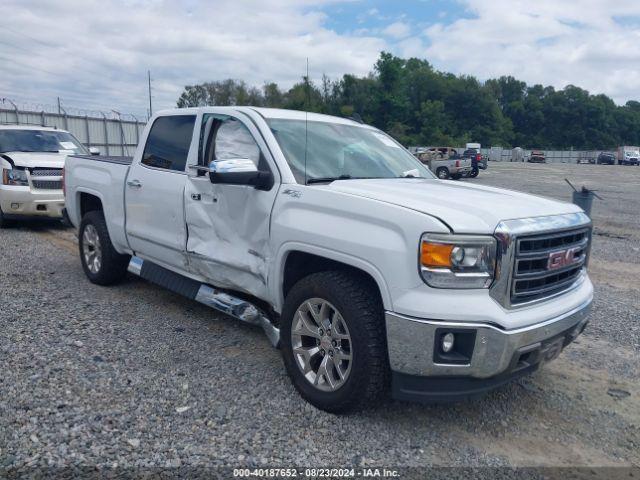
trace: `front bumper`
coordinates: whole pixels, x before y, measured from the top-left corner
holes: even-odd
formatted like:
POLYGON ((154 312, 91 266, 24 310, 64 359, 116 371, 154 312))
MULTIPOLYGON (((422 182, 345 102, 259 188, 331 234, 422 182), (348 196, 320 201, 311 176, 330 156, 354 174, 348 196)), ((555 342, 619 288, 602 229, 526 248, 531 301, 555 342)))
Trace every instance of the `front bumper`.
POLYGON ((0 192, 0 206, 4 216, 8 218, 37 217, 62 218, 62 211, 64 207, 64 195, 62 190, 40 190, 32 189, 27 186, 23 187, 15 186, 3 186, 0 192))
POLYGON ((552 359, 581 333, 587 324, 592 298, 585 303, 557 317, 526 327, 510 330, 505 330, 487 323, 467 323, 419 319, 390 312, 385 313, 390 364, 393 375, 393 394, 396 399, 419 401, 439 401, 465 398, 494 388, 516 377, 535 370, 541 361, 552 359), (439 333, 449 329, 455 331, 476 332, 469 361, 455 364, 442 362, 439 358, 437 340, 439 333))

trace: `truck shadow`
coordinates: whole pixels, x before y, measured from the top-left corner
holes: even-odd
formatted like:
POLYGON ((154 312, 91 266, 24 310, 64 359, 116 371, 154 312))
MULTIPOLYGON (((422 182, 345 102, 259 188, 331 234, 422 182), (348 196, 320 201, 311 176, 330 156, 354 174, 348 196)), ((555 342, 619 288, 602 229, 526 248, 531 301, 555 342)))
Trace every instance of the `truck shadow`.
POLYGON ((72 227, 66 223, 58 219, 38 218, 29 219, 13 220, 5 227, 2 229, 21 230, 32 231, 37 232, 47 230, 60 231, 64 231, 72 229, 72 227))

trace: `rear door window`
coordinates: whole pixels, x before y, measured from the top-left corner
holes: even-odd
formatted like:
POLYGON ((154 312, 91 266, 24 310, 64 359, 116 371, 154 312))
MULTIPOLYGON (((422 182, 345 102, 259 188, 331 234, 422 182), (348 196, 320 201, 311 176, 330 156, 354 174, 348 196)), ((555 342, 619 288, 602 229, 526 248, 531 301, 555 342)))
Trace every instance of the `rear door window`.
POLYGON ((192 139, 196 115, 173 115, 160 117, 155 120, 148 136, 142 158, 142 164, 151 167, 175 171, 184 171, 190 146, 192 139))

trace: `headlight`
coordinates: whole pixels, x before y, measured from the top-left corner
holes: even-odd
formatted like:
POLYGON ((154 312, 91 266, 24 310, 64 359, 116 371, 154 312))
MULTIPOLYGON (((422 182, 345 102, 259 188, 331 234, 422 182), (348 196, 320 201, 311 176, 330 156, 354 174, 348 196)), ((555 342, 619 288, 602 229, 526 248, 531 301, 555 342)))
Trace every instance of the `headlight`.
POLYGON ((497 245, 494 237, 484 236, 435 234, 424 234, 421 239, 419 262, 420 271, 423 279, 428 285, 438 288, 457 288, 461 289, 488 288, 493 281, 495 270, 497 245))
POLYGON ((28 181, 25 170, 11 169, 7 169, 3 169, 2 182, 4 185, 23 186, 28 186, 28 181))

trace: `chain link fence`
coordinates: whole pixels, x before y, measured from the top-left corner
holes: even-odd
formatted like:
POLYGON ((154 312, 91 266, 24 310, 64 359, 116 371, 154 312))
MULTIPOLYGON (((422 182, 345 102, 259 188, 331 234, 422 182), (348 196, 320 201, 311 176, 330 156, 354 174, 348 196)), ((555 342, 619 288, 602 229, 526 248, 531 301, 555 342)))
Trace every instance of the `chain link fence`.
MULTIPOLYGON (((526 162, 531 155, 533 151, 544 153, 546 163, 594 163, 600 153, 610 153, 616 156, 616 151, 604 150, 566 150, 516 149, 496 147, 490 148, 482 148, 481 153, 487 157, 490 161, 509 162, 526 162)), ((464 149, 459 150, 464 152, 464 149)))
POLYGON ((6 98, 0 98, 0 124, 44 126, 67 130, 86 146, 99 148, 102 155, 125 156, 133 155, 143 130, 148 118, 139 118, 131 114, 123 114, 114 110, 107 112, 72 108, 60 105, 32 104, 19 103, 6 98))
MULTIPOLYGON (((480 153, 488 158, 489 161, 502 162, 526 162, 534 151, 544 153, 546 163, 594 163, 600 153, 610 153, 616 156, 616 151, 612 150, 554 150, 505 148, 501 147, 492 147, 490 148, 481 148, 480 153)), ((453 147, 460 155, 465 151, 465 147, 453 147)), ((408 151, 414 152, 421 147, 411 146, 408 151)))

